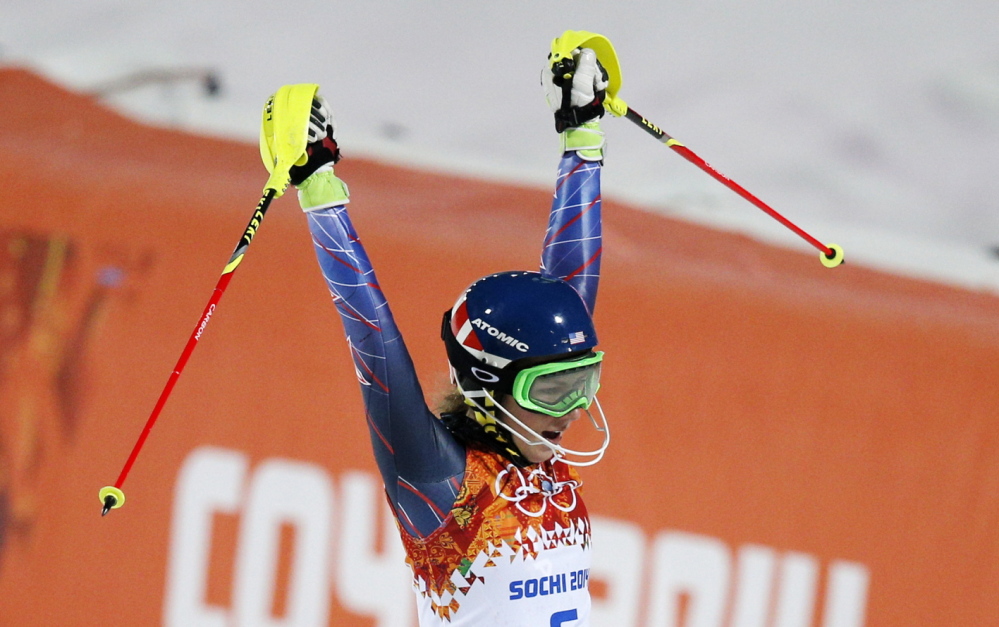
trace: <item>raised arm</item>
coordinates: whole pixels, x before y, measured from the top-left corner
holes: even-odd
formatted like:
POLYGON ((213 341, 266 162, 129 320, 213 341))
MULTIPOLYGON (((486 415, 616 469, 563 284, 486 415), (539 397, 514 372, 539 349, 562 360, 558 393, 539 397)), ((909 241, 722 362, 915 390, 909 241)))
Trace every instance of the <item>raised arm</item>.
POLYGON ((600 179, 601 162, 581 159, 577 152, 569 151, 564 154, 560 162, 555 192, 542 252, 541 271, 547 276, 560 278, 570 283, 582 297, 592 315, 594 310, 599 280, 602 246, 600 179))
POLYGON ((320 97, 313 107, 313 120, 327 120, 315 134, 318 138, 309 144, 309 164, 292 170, 292 182, 298 186, 300 203, 307 216, 309 229, 322 273, 342 321, 348 346, 365 405, 365 416, 375 457, 390 501, 401 524, 412 535, 424 537, 440 526, 456 497, 465 468, 465 452, 427 406, 408 351, 397 327, 364 248, 350 220, 346 207, 349 197, 346 185, 334 175, 333 166, 340 158, 334 137, 335 129, 325 101, 320 97))
POLYGON ((548 102, 555 114, 556 128, 559 132, 562 152, 553 200, 541 258, 541 272, 547 276, 560 278, 570 283, 582 297, 592 315, 594 310, 599 280, 602 249, 601 194, 600 185, 604 140, 599 120, 603 113, 602 103, 607 83, 607 76, 592 50, 584 49, 574 55, 576 68, 571 80, 562 85, 556 84, 551 70, 547 66, 541 75, 548 102))

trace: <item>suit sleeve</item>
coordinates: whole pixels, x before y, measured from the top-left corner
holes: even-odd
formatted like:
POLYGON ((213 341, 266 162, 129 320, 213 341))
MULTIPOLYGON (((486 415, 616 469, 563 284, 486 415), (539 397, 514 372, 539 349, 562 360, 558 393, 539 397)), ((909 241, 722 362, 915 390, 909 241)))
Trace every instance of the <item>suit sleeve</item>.
POLYGON ((450 510, 458 491, 465 469, 465 451, 427 406, 409 353, 394 320, 363 246, 350 220, 345 204, 306 212, 314 247, 324 279, 340 316, 365 407, 365 416, 376 461, 383 479, 389 500, 403 528, 413 536, 424 537, 440 526, 450 510))
POLYGON ((541 258, 541 272, 546 276, 560 278, 570 283, 582 297, 592 316, 594 310, 599 280, 602 249, 601 200, 600 180, 602 164, 598 161, 583 160, 574 152, 566 152, 560 160, 555 191, 541 258))

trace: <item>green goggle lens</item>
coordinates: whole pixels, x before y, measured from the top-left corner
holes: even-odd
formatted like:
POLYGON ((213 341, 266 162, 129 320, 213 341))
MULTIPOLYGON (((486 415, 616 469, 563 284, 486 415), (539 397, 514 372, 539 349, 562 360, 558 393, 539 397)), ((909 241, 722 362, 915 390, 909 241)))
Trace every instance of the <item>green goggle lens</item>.
POLYGON ((589 408, 598 390, 603 352, 596 352, 591 355, 569 361, 555 361, 527 368, 519 372, 514 379, 512 394, 518 404, 526 409, 559 418, 577 408, 589 408))

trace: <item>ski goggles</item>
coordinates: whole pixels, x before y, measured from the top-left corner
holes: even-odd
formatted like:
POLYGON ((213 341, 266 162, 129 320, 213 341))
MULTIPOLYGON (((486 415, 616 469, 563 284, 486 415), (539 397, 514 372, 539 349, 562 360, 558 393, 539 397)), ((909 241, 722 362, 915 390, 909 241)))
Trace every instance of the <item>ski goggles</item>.
POLYGON ((517 373, 512 386, 512 394, 516 402, 525 409, 555 417, 561 417, 578 408, 589 408, 599 388, 599 382, 603 352, 598 352, 577 359, 566 361, 555 361, 526 368, 517 373))

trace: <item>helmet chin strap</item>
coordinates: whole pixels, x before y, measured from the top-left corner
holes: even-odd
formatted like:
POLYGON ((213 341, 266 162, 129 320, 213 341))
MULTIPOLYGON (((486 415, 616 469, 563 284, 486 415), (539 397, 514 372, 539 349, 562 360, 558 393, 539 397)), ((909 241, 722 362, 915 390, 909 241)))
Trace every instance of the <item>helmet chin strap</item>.
POLYGON ((556 460, 569 465, 581 467, 593 465, 600 461, 610 443, 610 433, 608 423, 598 400, 594 398, 600 418, 599 424, 591 411, 587 407, 586 412, 596 430, 604 434, 604 438, 600 447, 593 451, 577 451, 552 443, 529 427, 505 408, 487 390, 467 391, 461 386, 459 379, 451 368, 452 380, 464 397, 478 410, 488 415, 493 413, 481 405, 476 398, 489 398, 495 407, 504 413, 506 417, 514 422, 537 440, 532 441, 514 429, 503 420, 496 420, 498 424, 509 432, 516 438, 528 445, 542 445, 552 450, 555 455, 556 460), (583 460, 569 459, 569 455, 585 458, 583 460))

